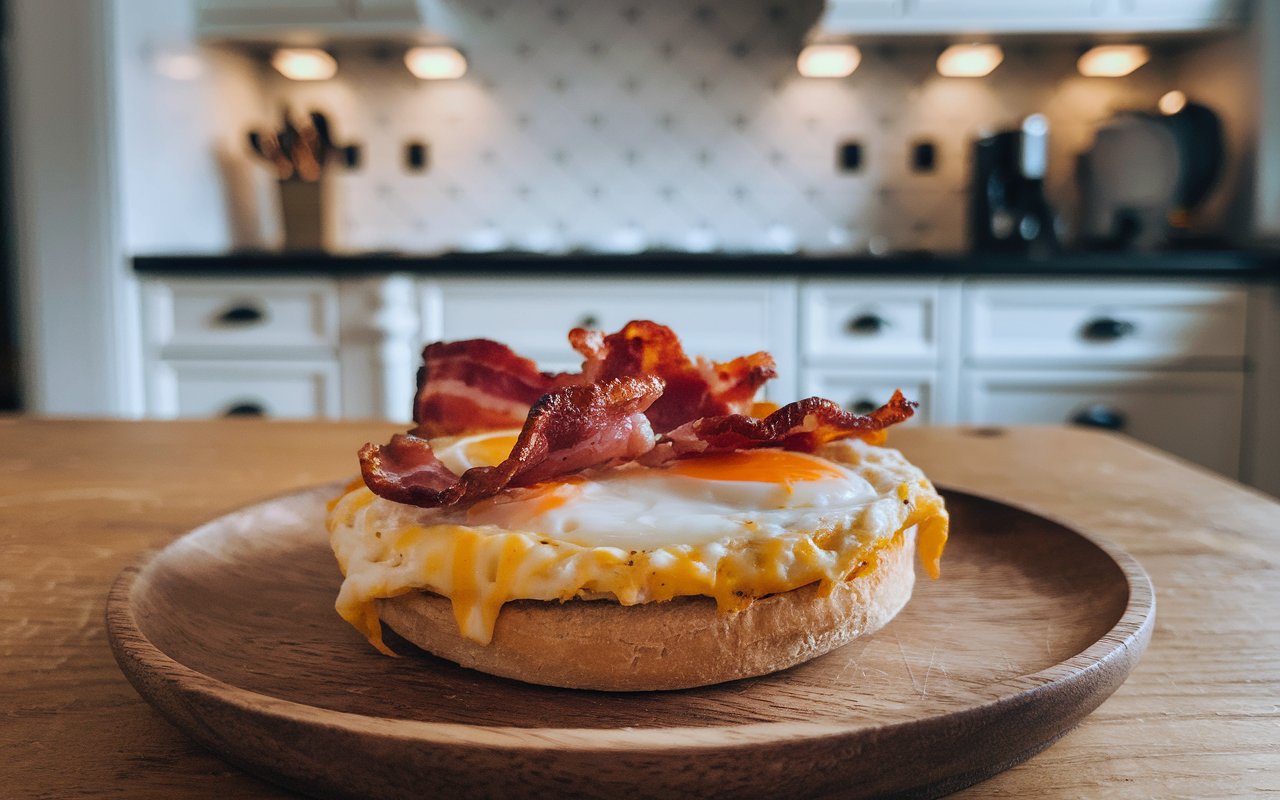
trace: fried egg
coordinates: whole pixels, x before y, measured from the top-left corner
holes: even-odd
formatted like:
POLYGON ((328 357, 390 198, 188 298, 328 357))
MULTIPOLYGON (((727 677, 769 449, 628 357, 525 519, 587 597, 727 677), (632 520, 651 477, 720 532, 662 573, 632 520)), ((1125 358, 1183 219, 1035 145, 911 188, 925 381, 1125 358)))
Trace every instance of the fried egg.
MULTIPOLYGON (((375 600, 424 589, 450 598, 463 635, 487 644, 502 604, 511 600, 610 599, 625 605, 691 595, 712 596, 724 612, 739 610, 756 598, 817 582, 827 586, 875 567, 875 553, 913 526, 925 569, 934 575, 946 535, 946 515, 939 497, 920 471, 892 450, 853 439, 831 444, 817 454, 765 449, 682 459, 657 468, 632 464, 503 492, 463 510, 418 508, 379 498, 358 482, 334 502, 329 519, 332 545, 345 577, 337 604, 339 612, 383 650, 375 600)), ((433 441, 436 456, 454 473, 503 461, 514 445, 518 431, 500 431, 433 441)))
MULTIPOLYGON (((816 456, 779 450, 756 450, 680 460, 658 469, 632 464, 586 479, 578 477, 503 494, 480 502, 462 514, 443 514, 439 520, 469 525, 490 525, 513 531, 524 531, 585 547, 608 546, 632 549, 649 549, 680 544, 701 545, 744 533, 773 535, 802 526, 812 529, 821 526, 823 518, 869 502, 877 495, 870 483, 848 468, 816 456)), ((474 466, 497 463, 511 450, 515 434, 469 437, 442 448, 438 456, 456 474, 474 466)))

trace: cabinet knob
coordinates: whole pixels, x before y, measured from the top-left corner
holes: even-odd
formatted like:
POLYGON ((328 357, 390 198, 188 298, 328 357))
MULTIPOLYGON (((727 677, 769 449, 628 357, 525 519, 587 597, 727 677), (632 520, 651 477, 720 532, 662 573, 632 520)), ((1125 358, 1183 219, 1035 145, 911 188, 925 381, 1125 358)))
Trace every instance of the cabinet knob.
POLYGON ((1082 335, 1085 339, 1093 341, 1114 341, 1132 335, 1136 330, 1135 324, 1131 322, 1107 317, 1101 317, 1086 322, 1082 328, 1082 335))
POLYGON ((860 335, 871 335, 879 333, 889 326, 889 321, 875 313, 865 313, 854 317, 848 321, 846 328, 848 332, 860 335))
POLYGON ((866 398, 859 398, 849 403, 848 407, 854 414, 865 415, 870 413, 878 408, 878 404, 871 400, 866 398))
POLYGON ((1122 431, 1127 423, 1126 415, 1122 412, 1103 404, 1094 404, 1083 409, 1072 415, 1069 420, 1073 425, 1117 431, 1122 431))
POLYGON ((599 329, 600 323, 598 316, 592 313, 586 313, 579 318, 575 327, 578 327, 588 329, 599 329))
POLYGON ((222 413, 222 417, 263 417, 267 416, 267 410, 263 404, 255 401, 241 401, 228 406, 222 413))
POLYGON ((258 323, 264 321, 267 315, 265 310, 254 303, 242 301, 235 304, 220 313, 216 318, 219 323, 225 325, 245 325, 258 323))

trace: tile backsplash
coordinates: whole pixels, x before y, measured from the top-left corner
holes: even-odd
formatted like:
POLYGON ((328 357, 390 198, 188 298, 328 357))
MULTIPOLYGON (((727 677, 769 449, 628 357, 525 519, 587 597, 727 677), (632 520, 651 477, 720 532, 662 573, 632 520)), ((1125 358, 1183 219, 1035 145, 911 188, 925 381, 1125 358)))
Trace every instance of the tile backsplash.
MULTIPOLYGON (((1149 108, 1175 84, 1186 43, 1155 46, 1153 61, 1126 79, 1088 79, 1074 72, 1081 42, 1006 42, 1006 61, 987 79, 942 79, 933 67, 941 42, 864 42, 862 64, 850 78, 804 79, 795 70, 795 56, 821 9, 818 0, 648 0, 445 0, 432 32, 465 52, 470 71, 459 81, 423 82, 407 74, 398 49, 351 45, 337 47, 339 76, 320 83, 287 82, 259 60, 255 73, 261 126, 269 126, 282 104, 301 112, 319 108, 329 114, 338 140, 361 144, 361 166, 332 176, 338 249, 430 252, 455 249, 620 250, 655 248, 761 251, 958 250, 965 245, 965 203, 971 142, 982 132, 1016 125, 1026 113, 1044 112, 1051 123, 1050 197, 1060 210, 1072 217, 1075 155, 1088 146, 1096 126, 1120 108, 1149 108), (406 146, 425 144, 426 169, 406 166, 406 146)), ((232 145, 225 168, 262 182, 267 174, 244 147, 243 112, 221 134, 232 145)), ((265 195, 239 189, 242 198, 265 195)))

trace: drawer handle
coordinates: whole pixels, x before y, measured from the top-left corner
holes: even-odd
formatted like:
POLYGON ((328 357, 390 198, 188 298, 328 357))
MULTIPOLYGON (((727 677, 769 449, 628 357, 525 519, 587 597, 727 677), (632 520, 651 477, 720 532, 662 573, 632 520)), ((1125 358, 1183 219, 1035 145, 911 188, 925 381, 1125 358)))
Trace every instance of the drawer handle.
POLYGON ((878 404, 871 400, 866 398, 861 398, 851 402, 848 406, 853 413, 861 415, 865 415, 870 413, 878 408, 878 404))
POLYGON ((575 327, 595 330, 600 328, 600 321, 597 315, 591 313, 587 313, 580 317, 576 326, 575 327))
POLYGON ((267 409, 260 403, 253 401, 243 401, 232 404, 223 411, 222 417, 263 417, 267 416, 267 409))
POLYGON ((1094 404, 1083 409, 1071 416, 1070 422, 1075 425, 1083 427, 1090 427, 1122 432, 1127 424, 1127 418, 1122 412, 1102 404, 1094 404))
POLYGON ((872 335, 880 333, 889 326, 889 321, 877 314, 871 313, 865 313, 852 318, 846 325, 848 332, 860 335, 872 335))
POLYGON ((1114 341, 1131 335, 1136 332, 1136 325, 1131 322, 1107 317, 1103 317, 1087 321, 1082 329, 1082 334, 1085 339, 1093 341, 1114 341))
POLYGON ((264 321, 267 313, 261 308, 250 303, 242 302, 232 306, 218 315, 217 319, 219 323, 226 325, 245 325, 257 323, 264 321))

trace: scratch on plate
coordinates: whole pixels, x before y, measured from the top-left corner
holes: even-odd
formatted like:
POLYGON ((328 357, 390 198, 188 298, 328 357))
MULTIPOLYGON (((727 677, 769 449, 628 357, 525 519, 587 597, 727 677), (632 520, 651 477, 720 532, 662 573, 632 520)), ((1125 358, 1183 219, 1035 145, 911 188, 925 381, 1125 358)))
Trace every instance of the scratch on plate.
POLYGON ((900 639, 897 639, 896 642, 905 667, 914 688, 917 692, 921 692, 921 686, 916 680, 903 647, 900 639))

